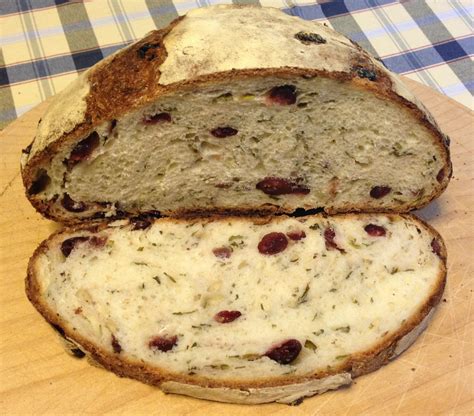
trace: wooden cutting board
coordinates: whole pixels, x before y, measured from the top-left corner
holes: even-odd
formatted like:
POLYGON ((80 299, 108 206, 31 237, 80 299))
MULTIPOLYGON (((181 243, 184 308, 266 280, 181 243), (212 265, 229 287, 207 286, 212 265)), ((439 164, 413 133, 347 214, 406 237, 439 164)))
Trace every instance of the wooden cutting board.
POLYGON ((473 310, 472 306, 474 238, 473 209, 474 205, 473 190, 474 141, 472 113, 465 107, 417 83, 407 80, 407 84, 434 114, 442 128, 451 138, 454 177, 445 193, 418 214, 438 229, 445 239, 448 249, 448 282, 444 297, 430 326, 407 352, 380 370, 357 379, 351 387, 307 399, 298 408, 277 404, 246 406, 215 403, 174 395, 165 395, 157 389, 129 379, 121 379, 104 370, 90 366, 85 360, 73 359, 64 352, 55 334, 28 302, 24 292, 24 279, 28 259, 37 245, 59 226, 37 214, 24 196, 19 169, 20 151, 33 139, 37 122, 48 103, 43 103, 7 127, 0 135, 1 174, 0 179, 0 348, 0 414, 10 415, 17 414, 114 414, 207 415, 305 415, 344 414, 385 415, 396 414, 419 415, 474 413, 473 368, 473 310))

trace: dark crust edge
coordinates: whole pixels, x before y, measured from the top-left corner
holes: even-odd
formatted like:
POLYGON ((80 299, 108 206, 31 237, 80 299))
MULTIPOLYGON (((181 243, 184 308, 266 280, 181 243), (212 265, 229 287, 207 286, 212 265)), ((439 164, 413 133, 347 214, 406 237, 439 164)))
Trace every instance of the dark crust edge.
MULTIPOLYGON (((361 48, 354 44, 356 52, 352 58, 354 68, 362 67, 369 68, 376 73, 378 79, 374 82, 358 77, 355 69, 350 73, 291 67, 234 70, 210 74, 167 85, 159 85, 159 66, 165 61, 167 54, 163 41, 166 36, 184 17, 180 17, 172 22, 168 27, 151 33, 141 40, 124 49, 110 59, 106 64, 100 63, 92 69, 88 79, 91 85, 84 122, 79 124, 71 131, 48 145, 29 160, 21 170, 26 195, 35 209, 47 218, 69 224, 91 220, 94 211, 89 214, 73 215, 62 209, 52 200, 45 201, 34 195, 29 195, 28 191, 34 180, 36 171, 51 160, 56 152, 86 136, 101 123, 119 118, 130 111, 134 111, 175 92, 188 91, 198 87, 242 79, 272 76, 283 78, 301 77, 305 78, 324 77, 346 82, 350 82, 353 86, 373 92, 376 96, 397 103, 430 131, 434 146, 438 147, 444 158, 445 175, 442 182, 431 194, 426 195, 416 203, 407 203, 393 207, 368 209, 360 205, 348 205, 336 208, 330 206, 323 208, 329 213, 356 211, 377 212, 406 212, 424 207, 443 192, 446 188, 452 175, 452 166, 449 149, 449 139, 440 130, 435 121, 430 119, 418 106, 399 95, 393 89, 393 83, 389 76, 374 65, 369 55, 361 48), (152 60, 138 58, 137 53, 145 44, 160 44, 155 56, 152 60), (135 74, 131 77, 124 75, 131 71, 135 74), (117 88, 117 84, 127 86, 117 88)), ((282 205, 273 210, 269 210, 263 205, 258 207, 222 208, 227 213, 246 214, 259 213, 264 215, 269 212, 291 213, 294 209, 282 205)), ((173 216, 187 215, 190 210, 178 210, 162 213, 173 216)), ((212 215, 217 209, 203 209, 204 215, 212 215)))
MULTIPOLYGON (((41 298, 40 288, 36 275, 36 263, 40 255, 47 252, 50 246, 55 244, 59 237, 80 231, 98 232, 108 227, 104 224, 97 227, 85 226, 80 226, 56 232, 47 239, 43 241, 35 251, 29 261, 25 286, 27 296, 30 301, 47 322, 63 329, 65 338, 71 340, 87 353, 91 358, 105 368, 119 376, 132 378, 148 384, 158 386, 165 381, 172 381, 210 388, 223 387, 235 389, 247 389, 291 385, 346 372, 355 377, 374 371, 390 361, 397 345, 398 341, 417 327, 428 314, 439 303, 445 287, 447 274, 446 263, 447 254, 445 244, 440 234, 426 222, 411 214, 382 214, 394 220, 406 220, 422 227, 434 238, 438 240, 441 248, 440 257, 441 261, 436 284, 432 292, 426 297, 426 301, 412 317, 397 331, 389 337, 382 340, 371 349, 351 356, 338 366, 326 371, 308 375, 262 379, 254 382, 250 381, 215 380, 200 376, 189 376, 170 372, 162 369, 149 367, 140 362, 120 358, 115 354, 105 351, 74 332, 69 325, 55 314, 41 298)), ((286 216, 269 218, 253 217, 245 217, 245 221, 256 222, 285 220, 286 216)), ((214 216, 203 221, 215 221, 242 220, 242 217, 222 217, 214 216)), ((339 214, 330 218, 344 218, 349 217, 362 218, 357 214, 339 214)), ((163 218, 155 221, 187 222, 187 219, 163 218)), ((317 214, 305 218, 326 217, 326 214, 317 214)), ((372 217, 373 214, 363 214, 362 217, 372 217)))

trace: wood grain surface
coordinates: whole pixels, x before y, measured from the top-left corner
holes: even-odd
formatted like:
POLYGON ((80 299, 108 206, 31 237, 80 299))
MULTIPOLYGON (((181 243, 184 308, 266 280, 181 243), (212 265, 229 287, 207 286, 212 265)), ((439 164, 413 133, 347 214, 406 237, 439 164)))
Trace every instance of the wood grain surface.
POLYGON ((469 109, 417 83, 407 80, 407 84, 434 114, 443 130, 451 137, 454 176, 446 192, 418 214, 437 228, 446 241, 448 250, 448 284, 442 301, 431 324, 411 348, 400 357, 376 372, 357 379, 352 386, 307 399, 298 408, 277 404, 246 406, 215 403, 180 396, 163 394, 160 390, 129 379, 122 379, 104 370, 90 366, 86 361, 72 358, 65 353, 56 335, 29 303, 24 293, 24 280, 28 259, 37 245, 59 226, 37 214, 24 196, 19 167, 21 149, 27 146, 33 138, 38 120, 48 103, 43 103, 7 127, 0 135, 1 174, 0 179, 0 302, 0 414, 64 415, 68 414, 177 415, 321 415, 332 414, 396 415, 474 414, 473 367, 473 240, 474 231, 473 214, 473 178, 474 152, 473 117, 469 109))

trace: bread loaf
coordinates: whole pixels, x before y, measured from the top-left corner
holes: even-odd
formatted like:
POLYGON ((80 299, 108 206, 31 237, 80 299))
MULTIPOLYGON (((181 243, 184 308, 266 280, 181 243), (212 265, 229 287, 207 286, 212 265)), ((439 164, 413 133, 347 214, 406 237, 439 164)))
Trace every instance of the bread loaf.
POLYGON ((108 370, 160 387, 165 391, 214 400, 241 403, 290 402, 350 383, 353 378, 376 369, 407 348, 426 325, 444 289, 446 252, 441 237, 431 228, 413 216, 389 214, 347 214, 330 217, 319 215, 295 218, 281 216, 270 218, 234 217, 192 220, 137 218, 89 228, 78 228, 57 233, 41 244, 30 261, 27 280, 27 295, 39 312, 74 345, 73 353, 80 357, 85 354, 108 370))
POLYGON ((116 218, 144 213, 175 215, 203 213, 290 213, 299 208, 322 208, 329 213, 353 211, 387 211, 402 212, 421 207, 440 194, 447 185, 451 172, 447 139, 440 131, 432 117, 404 86, 400 79, 353 42, 323 25, 289 16, 275 9, 221 5, 195 10, 95 65, 54 98, 39 125, 35 140, 24 152, 22 160, 23 180, 31 203, 45 216, 68 224, 98 218, 116 218))

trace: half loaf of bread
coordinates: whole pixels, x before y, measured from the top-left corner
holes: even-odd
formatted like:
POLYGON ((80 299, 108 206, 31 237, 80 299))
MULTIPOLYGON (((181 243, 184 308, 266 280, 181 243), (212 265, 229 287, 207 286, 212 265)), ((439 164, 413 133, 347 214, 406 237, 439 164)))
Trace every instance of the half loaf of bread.
POLYGON ((75 355, 87 355, 104 367, 118 374, 158 386, 165 391, 214 400, 241 403, 290 402, 350 383, 353 378, 376 369, 406 349, 425 327, 443 291, 446 274, 446 252, 441 237, 431 228, 413 216, 392 214, 347 214, 328 217, 321 215, 294 218, 282 216, 272 218, 236 217, 188 220, 169 219, 151 220, 140 218, 56 233, 41 244, 30 261, 27 280, 27 295, 39 312, 73 344, 75 355))
POLYGON ((147 212, 174 215, 190 213, 290 213, 299 208, 322 208, 328 212, 367 211, 387 211, 402 212, 421 207, 440 194, 447 185, 451 172, 447 138, 440 131, 432 117, 406 88, 399 78, 352 41, 323 25, 287 15, 275 9, 221 5, 195 10, 95 65, 54 98, 39 125, 35 140, 24 152, 22 162, 23 179, 29 200, 43 215, 66 224, 98 218, 113 218, 147 212))

